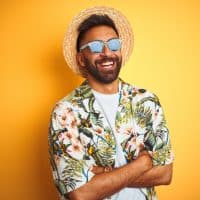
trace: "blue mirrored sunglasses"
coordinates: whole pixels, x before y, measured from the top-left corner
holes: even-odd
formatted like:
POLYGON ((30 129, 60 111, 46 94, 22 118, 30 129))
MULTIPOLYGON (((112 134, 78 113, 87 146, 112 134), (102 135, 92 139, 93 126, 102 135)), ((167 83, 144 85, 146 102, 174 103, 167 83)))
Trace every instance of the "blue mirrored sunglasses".
POLYGON ((113 38, 109 40, 108 41, 96 40, 90 42, 80 47, 80 51, 81 51, 86 48, 89 47, 90 51, 93 53, 102 53, 104 46, 104 45, 108 45, 106 46, 108 47, 110 51, 117 51, 121 49, 121 43, 122 43, 121 39, 117 38, 113 38))

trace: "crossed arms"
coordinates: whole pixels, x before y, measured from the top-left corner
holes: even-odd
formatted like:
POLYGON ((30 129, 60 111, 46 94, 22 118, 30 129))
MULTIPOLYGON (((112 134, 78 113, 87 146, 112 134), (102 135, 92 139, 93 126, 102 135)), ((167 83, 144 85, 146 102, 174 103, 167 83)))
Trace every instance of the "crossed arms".
POLYGON ((96 166, 97 167, 93 167, 92 171, 95 175, 89 182, 77 189, 73 191, 68 194, 71 200, 101 200, 106 197, 110 196, 113 194, 126 187, 150 187, 160 185, 166 185, 170 184, 172 176, 172 164, 161 166, 152 166, 152 159, 146 151, 143 151, 138 157, 137 159, 130 163, 121 167, 116 168, 109 172, 104 172, 104 168, 96 166))

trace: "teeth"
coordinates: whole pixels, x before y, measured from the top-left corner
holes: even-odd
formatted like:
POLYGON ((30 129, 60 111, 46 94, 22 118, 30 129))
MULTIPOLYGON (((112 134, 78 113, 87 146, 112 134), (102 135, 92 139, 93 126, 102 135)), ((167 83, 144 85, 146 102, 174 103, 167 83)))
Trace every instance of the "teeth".
POLYGON ((113 64, 113 62, 106 62, 101 64, 104 66, 108 66, 113 64))

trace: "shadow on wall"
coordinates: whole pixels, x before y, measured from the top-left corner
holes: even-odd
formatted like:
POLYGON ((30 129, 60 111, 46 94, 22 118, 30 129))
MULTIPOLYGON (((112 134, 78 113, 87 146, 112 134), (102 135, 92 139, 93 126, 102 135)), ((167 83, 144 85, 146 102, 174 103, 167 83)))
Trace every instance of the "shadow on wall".
POLYGON ((38 158, 39 158, 38 167, 39 171, 38 172, 39 177, 38 181, 38 185, 40 193, 39 199, 57 200, 58 198, 57 190, 53 182, 52 178, 52 174, 50 169, 50 165, 48 151, 48 131, 50 115, 54 106, 57 101, 61 99, 80 84, 84 79, 75 74, 67 65, 62 54, 58 49, 52 48, 50 53, 45 59, 47 69, 44 71, 49 72, 50 81, 51 89, 47 92, 51 92, 50 98, 44 108, 43 115, 39 114, 38 118, 40 118, 37 125, 36 129, 40 131, 37 143, 40 151, 36 151, 39 153, 38 158))

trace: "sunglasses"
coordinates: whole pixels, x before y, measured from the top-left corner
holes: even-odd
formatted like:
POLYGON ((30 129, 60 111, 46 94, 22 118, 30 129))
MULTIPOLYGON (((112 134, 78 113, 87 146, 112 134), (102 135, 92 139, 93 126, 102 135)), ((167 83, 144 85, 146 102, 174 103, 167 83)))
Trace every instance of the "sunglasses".
POLYGON ((104 46, 107 45, 107 46, 109 49, 109 50, 114 52, 120 50, 121 48, 121 43, 122 43, 121 39, 117 38, 112 38, 107 41, 97 40, 92 41, 80 47, 80 51, 81 51, 86 48, 89 47, 90 51, 93 53, 102 53, 104 46))

